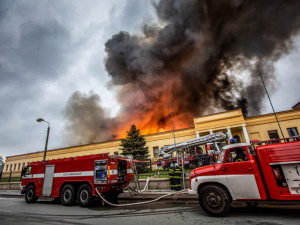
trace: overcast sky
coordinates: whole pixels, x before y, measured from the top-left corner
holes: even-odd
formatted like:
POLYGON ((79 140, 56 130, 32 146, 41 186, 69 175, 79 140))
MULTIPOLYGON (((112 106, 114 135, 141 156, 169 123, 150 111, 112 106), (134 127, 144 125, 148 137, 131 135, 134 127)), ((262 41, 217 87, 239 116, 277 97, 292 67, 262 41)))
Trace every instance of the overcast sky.
MULTIPOLYGON (((112 0, 108 1, 90 0, 80 1, 72 0, 66 1, 20 0, 16 1, 0 0, 0 125, 0 155, 5 156, 3 157, 44 150, 47 123, 37 123, 36 119, 41 117, 51 123, 51 129, 48 149, 67 147, 63 139, 64 127, 66 123, 63 112, 67 101, 76 90, 86 94, 91 91, 100 95, 102 106, 110 109, 112 115, 117 113, 118 107, 113 90, 106 88, 109 79, 103 63, 105 55, 104 44, 111 36, 122 30, 133 32, 138 32, 141 24, 153 19, 153 11, 150 1, 132 0, 112 0)), ((276 86, 270 93, 276 111, 288 110, 300 100, 300 65, 300 38, 296 37, 294 41, 295 48, 276 63, 276 86)), ((262 113, 271 113, 271 108, 266 98, 262 113)))

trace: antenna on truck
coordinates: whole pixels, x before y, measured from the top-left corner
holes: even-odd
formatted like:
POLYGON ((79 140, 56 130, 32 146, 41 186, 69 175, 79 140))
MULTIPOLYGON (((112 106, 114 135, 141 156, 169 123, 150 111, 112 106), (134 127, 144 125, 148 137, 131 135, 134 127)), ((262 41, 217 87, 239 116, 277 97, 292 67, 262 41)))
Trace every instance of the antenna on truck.
POLYGON ((268 97, 270 103, 273 110, 273 112, 277 121, 279 127, 283 138, 285 138, 279 122, 275 111, 271 100, 267 90, 266 86, 262 77, 261 72, 258 72, 262 81, 264 88, 268 97))

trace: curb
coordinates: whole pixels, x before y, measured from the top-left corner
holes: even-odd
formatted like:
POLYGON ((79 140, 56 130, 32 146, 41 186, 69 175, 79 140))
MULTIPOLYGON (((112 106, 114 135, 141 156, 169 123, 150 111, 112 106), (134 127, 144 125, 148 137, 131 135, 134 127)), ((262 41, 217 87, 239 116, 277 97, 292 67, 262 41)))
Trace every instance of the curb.
MULTIPOLYGON (((170 193, 171 192, 165 192, 159 191, 161 192, 149 192, 131 196, 128 192, 122 193, 119 195, 119 199, 122 200, 152 200, 157 198, 163 195, 170 193)), ((196 195, 192 195, 185 193, 183 194, 176 194, 169 196, 167 196, 161 200, 166 200, 177 201, 175 200, 182 201, 198 201, 198 196, 196 195)), ((0 197, 9 198, 24 198, 24 194, 11 193, 7 192, 7 193, 2 192, 2 194, 0 191, 0 197)))

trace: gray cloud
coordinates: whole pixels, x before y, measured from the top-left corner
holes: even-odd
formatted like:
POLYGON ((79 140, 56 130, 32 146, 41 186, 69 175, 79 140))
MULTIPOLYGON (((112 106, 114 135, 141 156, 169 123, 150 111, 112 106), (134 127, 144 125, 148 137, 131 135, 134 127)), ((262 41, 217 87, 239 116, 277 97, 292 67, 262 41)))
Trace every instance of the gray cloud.
MULTIPOLYGON (((299 34, 300 22, 300 1, 282 1, 278 0, 270 2, 264 1, 211 1, 160 0, 153 3, 159 23, 152 21, 144 24, 140 32, 131 32, 121 31, 113 35, 105 44, 105 50, 107 54, 105 62, 106 69, 111 79, 111 85, 119 87, 118 100, 121 106, 120 113, 114 118, 121 121, 120 127, 129 127, 129 123, 135 122, 145 133, 172 129, 169 121, 168 98, 172 97, 174 118, 177 128, 192 126, 193 117, 212 112, 242 108, 246 115, 254 115, 260 113, 265 97, 265 92, 258 73, 262 74, 270 90, 274 90, 275 80, 275 73, 274 64, 285 54, 289 53, 293 46, 293 39, 299 34), (247 75, 246 79, 241 78, 243 73, 247 75)), ((75 135, 81 129, 90 129, 79 123, 73 131, 75 135)), ((107 118, 95 118, 99 114, 94 114, 95 121, 99 124, 105 123, 107 118)), ((113 133, 118 129, 114 125, 107 127, 105 132, 113 133)), ((70 122, 76 118, 70 117, 70 122)), ((120 136, 122 131, 117 131, 120 136)))
MULTIPOLYGON (((265 0, 255 6, 249 1, 232 1, 224 6, 235 18, 214 10, 224 2, 220 0, 214 7, 209 5, 198 15, 198 4, 208 4, 208 1, 156 1, 155 8, 150 8, 151 1, 128 0, 124 1, 74 1, 70 0, 58 1, 21 0, 15 1, 1 0, 0 9, 0 138, 0 154, 4 156, 35 151, 43 149, 46 133, 46 124, 35 123, 36 117, 43 117, 51 122, 49 148, 56 148, 78 143, 85 143, 109 139, 118 132, 124 134, 130 123, 159 125, 159 127, 168 127, 169 121, 168 98, 171 94, 174 98, 184 97, 185 101, 173 105, 177 128, 185 126, 179 121, 191 121, 192 116, 198 116, 206 112, 213 112, 217 109, 236 107, 244 102, 239 100, 243 96, 255 95, 261 89, 257 89, 260 80, 251 78, 251 73, 256 67, 246 59, 267 55, 262 58, 265 78, 273 76, 273 66, 282 55, 290 51, 294 36, 299 33, 292 26, 298 27, 298 1, 289 1, 293 6, 291 10, 281 1, 276 1, 267 7, 269 12, 264 11, 265 0), (221 51, 230 56, 243 55, 240 59, 231 57, 238 63, 230 67, 221 51), (251 79, 235 76, 246 65, 251 79), (215 76, 211 76, 219 61, 223 63, 223 73, 216 72, 215 76), (222 106, 222 96, 227 103, 230 96, 230 89, 238 95, 226 104, 222 106), (221 83, 219 94, 208 87, 221 83), (201 100, 215 95, 219 97, 212 103, 201 100), (275 21, 268 27, 264 20, 267 13, 269 19, 275 21), (224 84, 233 82, 235 85, 233 89, 227 88, 224 84), (284 19, 294 18, 291 24, 286 24, 284 19), (185 114, 180 114, 180 109, 190 108, 185 114), (161 96, 164 101, 153 105, 161 96), (204 17, 216 13, 218 17, 204 17), (109 90, 104 86, 110 81, 109 90), (247 34, 253 41, 247 42, 247 34), (257 20, 262 22, 255 27, 257 20), (154 19, 155 9, 158 16, 154 19), (116 116, 111 118, 111 111, 116 116), (142 122, 149 117, 146 124, 142 122), (105 70, 105 65, 109 74, 105 70)), ((287 95, 289 100, 282 100, 281 110, 287 109, 291 106, 292 96, 299 96, 299 90, 291 90, 285 85, 280 86, 272 80, 268 84, 272 92, 282 99, 287 95)), ((284 71, 289 81, 297 75, 297 62, 290 63, 283 61, 290 67, 283 70, 276 67, 275 71, 284 71)), ((259 111, 260 105, 247 99, 248 110, 259 111)))

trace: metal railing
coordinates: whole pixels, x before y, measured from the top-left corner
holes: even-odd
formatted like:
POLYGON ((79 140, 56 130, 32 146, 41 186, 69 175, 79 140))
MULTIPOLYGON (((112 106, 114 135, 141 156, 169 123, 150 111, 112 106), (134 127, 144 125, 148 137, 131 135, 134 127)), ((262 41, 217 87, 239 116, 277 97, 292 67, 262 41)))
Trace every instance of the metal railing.
POLYGON ((17 176, 14 175, 12 171, 10 171, 9 176, 5 177, 7 176, 3 177, 3 173, 2 176, 0 178, 0 182, 20 182, 22 178, 21 175, 17 176))

